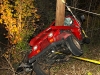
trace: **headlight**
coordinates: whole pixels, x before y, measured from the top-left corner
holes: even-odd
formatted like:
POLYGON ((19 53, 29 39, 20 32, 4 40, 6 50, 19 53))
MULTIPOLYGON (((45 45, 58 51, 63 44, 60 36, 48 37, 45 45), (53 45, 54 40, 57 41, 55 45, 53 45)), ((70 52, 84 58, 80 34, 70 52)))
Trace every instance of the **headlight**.
POLYGON ((52 37, 53 35, 52 31, 48 36, 48 37, 52 37))
POLYGON ((35 50, 37 50, 38 46, 37 45, 32 48, 35 50))
POLYGON ((71 18, 70 17, 66 17, 68 18, 65 18, 64 22, 64 26, 70 26, 73 22, 71 18))

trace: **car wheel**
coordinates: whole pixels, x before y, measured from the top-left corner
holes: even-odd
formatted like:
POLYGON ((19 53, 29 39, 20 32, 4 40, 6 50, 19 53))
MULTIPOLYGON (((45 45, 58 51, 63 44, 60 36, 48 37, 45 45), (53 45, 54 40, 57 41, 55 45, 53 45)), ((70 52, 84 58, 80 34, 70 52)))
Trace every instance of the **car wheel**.
MULTIPOLYGON (((47 66, 46 65, 46 64, 41 63, 37 62, 34 64, 34 68, 33 69, 36 74, 37 75, 50 75, 49 72, 49 70, 47 66)), ((31 73, 31 75, 32 75, 32 74, 31 73)), ((33 75, 34 75, 34 74, 33 73, 33 75)))
POLYGON ((77 38, 72 35, 70 36, 66 39, 66 43, 68 47, 68 48, 71 52, 73 55, 78 56, 82 55, 83 53, 83 51, 82 51, 80 43, 77 39, 77 38))

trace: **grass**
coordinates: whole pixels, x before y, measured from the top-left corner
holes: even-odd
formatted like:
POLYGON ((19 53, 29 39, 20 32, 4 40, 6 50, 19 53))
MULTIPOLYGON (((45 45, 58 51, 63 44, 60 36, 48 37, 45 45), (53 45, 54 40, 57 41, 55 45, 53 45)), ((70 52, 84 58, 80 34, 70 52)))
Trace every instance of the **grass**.
MULTIPOLYGON (((75 59, 71 59, 67 62, 62 64, 56 64, 56 67, 52 67, 51 71, 51 75, 100 75, 100 65, 99 65, 92 63, 88 62, 75 59)), ((89 48, 85 46, 84 49, 85 50, 83 56, 82 57, 88 58, 100 61, 100 47, 98 46, 94 47, 96 46, 90 48, 89 50, 89 48)))

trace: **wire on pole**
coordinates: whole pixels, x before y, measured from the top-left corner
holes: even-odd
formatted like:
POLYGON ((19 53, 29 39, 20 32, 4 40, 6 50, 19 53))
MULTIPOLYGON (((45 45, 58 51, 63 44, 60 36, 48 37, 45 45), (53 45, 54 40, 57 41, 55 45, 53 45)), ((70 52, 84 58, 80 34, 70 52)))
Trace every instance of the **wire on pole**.
POLYGON ((95 15, 100 16, 100 14, 88 11, 81 9, 74 7, 65 5, 67 6, 65 7, 67 7, 77 10, 84 12, 95 15))
POLYGON ((81 11, 87 13, 95 15, 100 16, 100 14, 89 11, 88 11, 81 9, 75 7, 69 6, 67 4, 65 1, 66 0, 62 0, 63 3, 65 3, 68 10, 69 10, 69 8, 81 11))

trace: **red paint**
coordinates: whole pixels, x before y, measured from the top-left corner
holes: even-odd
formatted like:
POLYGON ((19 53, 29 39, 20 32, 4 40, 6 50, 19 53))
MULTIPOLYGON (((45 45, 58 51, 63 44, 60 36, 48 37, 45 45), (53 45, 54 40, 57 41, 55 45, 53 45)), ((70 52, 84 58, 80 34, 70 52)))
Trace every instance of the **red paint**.
POLYGON ((74 23, 70 26, 55 26, 55 22, 51 22, 53 23, 49 26, 51 27, 49 27, 40 33, 35 37, 32 39, 31 40, 29 44, 31 44, 29 45, 33 47, 31 52, 28 57, 31 58, 39 53, 48 46, 52 43, 60 40, 63 38, 65 39, 72 34, 80 41, 82 40, 82 36, 80 27, 80 23, 77 22, 79 21, 77 21, 71 16, 66 16, 72 18, 73 22, 74 23), (36 50, 33 49, 36 44, 38 47, 38 49, 36 50), (53 36, 51 37, 47 36, 51 33, 53 33, 53 36), (63 34, 62 32, 61 34, 61 30, 64 30, 63 34))

